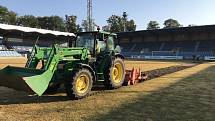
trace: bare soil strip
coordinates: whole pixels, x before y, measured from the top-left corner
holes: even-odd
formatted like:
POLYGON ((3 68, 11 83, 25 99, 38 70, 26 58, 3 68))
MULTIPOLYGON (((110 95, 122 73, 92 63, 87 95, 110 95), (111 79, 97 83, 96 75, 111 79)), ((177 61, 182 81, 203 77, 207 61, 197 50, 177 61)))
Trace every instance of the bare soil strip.
MULTIPOLYGON (((148 71, 144 72, 147 73, 148 77, 147 81, 148 80, 149 80, 160 77, 164 75, 173 73, 179 71, 189 68, 196 66, 198 64, 189 64, 187 65, 179 66, 175 66, 169 67, 158 69, 148 71)), ((98 85, 92 89, 94 90, 92 91, 91 92, 88 96, 92 96, 97 94, 104 93, 108 92, 108 89, 107 91, 103 85, 98 86, 100 85, 98 85)))

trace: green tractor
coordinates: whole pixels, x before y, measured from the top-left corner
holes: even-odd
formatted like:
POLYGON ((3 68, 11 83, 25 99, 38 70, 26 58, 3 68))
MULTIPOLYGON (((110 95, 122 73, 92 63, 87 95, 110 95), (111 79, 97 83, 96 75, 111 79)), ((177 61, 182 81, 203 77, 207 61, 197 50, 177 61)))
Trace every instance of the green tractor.
POLYGON ((124 57, 120 53, 120 47, 114 45, 114 40, 117 39, 117 35, 112 33, 105 32, 100 31, 88 32, 77 33, 75 39, 69 43, 70 47, 61 47, 55 43, 51 48, 41 48, 35 45, 30 55, 26 64, 25 68, 15 67, 8 66, 0 71, 0 86, 4 86, 18 90, 32 92, 36 93, 40 97, 44 92, 57 90, 60 85, 64 84, 68 97, 78 99, 83 98, 88 95, 91 90, 93 86, 100 82, 102 82, 107 89, 113 89, 121 87, 124 81, 125 77, 125 66, 123 61, 124 57))

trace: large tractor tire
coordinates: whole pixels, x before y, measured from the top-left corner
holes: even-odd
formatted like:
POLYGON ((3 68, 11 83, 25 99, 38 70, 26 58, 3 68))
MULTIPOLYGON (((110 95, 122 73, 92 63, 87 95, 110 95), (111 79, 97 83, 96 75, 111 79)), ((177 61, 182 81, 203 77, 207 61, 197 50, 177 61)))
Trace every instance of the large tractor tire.
POLYGON ((115 89, 121 87, 124 82, 125 78, 125 68, 124 61, 120 58, 116 58, 113 62, 109 67, 105 68, 104 73, 104 77, 105 79, 104 84, 107 89, 115 89))
POLYGON ((83 98, 87 96, 91 90, 93 85, 93 78, 92 74, 88 69, 82 68, 80 69, 74 70, 69 78, 68 82, 67 80, 65 84, 65 85, 67 96, 74 99, 79 99, 83 98))

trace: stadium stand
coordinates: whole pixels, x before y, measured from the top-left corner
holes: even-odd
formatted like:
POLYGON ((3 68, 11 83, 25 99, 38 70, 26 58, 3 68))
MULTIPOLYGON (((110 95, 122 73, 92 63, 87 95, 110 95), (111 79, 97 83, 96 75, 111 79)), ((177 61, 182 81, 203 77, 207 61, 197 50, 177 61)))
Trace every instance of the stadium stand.
POLYGON ((49 47, 54 43, 56 43, 63 46, 67 42, 76 36, 74 35, 76 34, 72 33, 64 32, 47 30, 43 29, 32 28, 19 26, 4 24, 0 24, 0 57, 20 57, 23 55, 25 56, 31 52, 32 48, 35 44, 39 46, 40 47, 49 47))
POLYGON ((130 50, 132 46, 128 44, 121 44, 122 49, 121 47, 122 51, 126 52, 130 52, 130 50))
POLYGON ((183 27, 177 28, 165 29, 151 30, 147 30, 131 32, 126 32, 118 33, 119 35, 119 42, 121 47, 122 45, 122 48, 126 48, 127 49, 122 49, 123 54, 128 58, 147 58, 150 56, 154 56, 149 58, 164 58, 164 57, 172 59, 171 57, 176 57, 181 59, 181 57, 184 59, 201 59, 210 58, 215 60, 215 25, 207 25, 205 26, 183 27), (125 40, 126 42, 123 41, 125 40))
POLYGON ((138 52, 142 52, 140 51, 144 52, 159 51, 160 47, 162 43, 160 42, 144 42, 146 43, 135 44, 137 45, 135 49, 132 51, 138 52))
POLYGON ((17 51, 31 51, 32 50, 32 46, 13 46, 13 48, 17 51))
POLYGON ((179 41, 175 42, 165 42, 165 44, 162 50, 159 51, 173 51, 174 49, 179 51, 182 52, 191 52, 195 50, 195 48, 196 42, 194 41, 179 41))
POLYGON ((214 48, 215 50, 215 40, 204 40, 206 41, 201 41, 197 50, 198 52, 207 51, 213 51, 214 48))
POLYGON ((22 55, 15 51, 0 51, 0 57, 22 57, 22 55))
POLYGON ((3 50, 4 49, 4 45, 0 45, 0 50, 3 50))

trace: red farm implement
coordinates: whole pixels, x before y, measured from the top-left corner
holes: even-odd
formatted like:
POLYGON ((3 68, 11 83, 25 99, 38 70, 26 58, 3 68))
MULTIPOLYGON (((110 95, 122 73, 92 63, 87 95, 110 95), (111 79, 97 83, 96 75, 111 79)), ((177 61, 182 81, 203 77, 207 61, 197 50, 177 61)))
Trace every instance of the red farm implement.
POLYGON ((137 83, 147 80, 148 76, 145 72, 142 72, 140 68, 138 69, 133 68, 132 70, 126 70, 125 81, 124 85, 135 85, 137 83))

